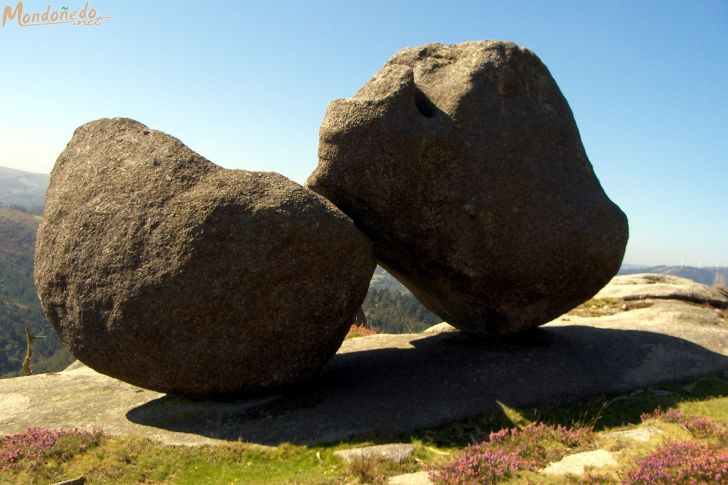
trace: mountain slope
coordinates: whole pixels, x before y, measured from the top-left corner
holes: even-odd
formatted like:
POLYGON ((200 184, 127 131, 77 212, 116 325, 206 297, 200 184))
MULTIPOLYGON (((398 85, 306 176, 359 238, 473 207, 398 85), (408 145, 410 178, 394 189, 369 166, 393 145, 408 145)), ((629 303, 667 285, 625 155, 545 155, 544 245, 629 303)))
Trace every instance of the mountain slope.
POLYGON ((378 264, 376 267, 370 283, 370 288, 378 290, 384 289, 393 291, 404 294, 410 294, 409 290, 403 285, 393 276, 380 266, 378 264))
POLYGON ((686 278, 705 285, 714 286, 721 285, 728 286, 728 267, 703 268, 699 268, 687 266, 654 266, 650 267, 635 267, 637 268, 623 267, 619 272, 620 275, 644 273, 649 273, 666 274, 686 278))
POLYGON ((5 167, 0 167, 0 205, 17 205, 30 208, 43 206, 46 189, 48 185, 50 176, 47 174, 38 174, 5 167))
POLYGON ((34 349, 33 370, 37 372, 51 370, 59 370, 72 361, 70 354, 66 351, 43 315, 34 286, 33 277, 33 259, 36 233, 40 221, 40 217, 5 207, 0 207, 0 376, 14 375, 20 368, 25 352, 24 324, 29 321, 34 334, 44 336, 35 341, 34 349))

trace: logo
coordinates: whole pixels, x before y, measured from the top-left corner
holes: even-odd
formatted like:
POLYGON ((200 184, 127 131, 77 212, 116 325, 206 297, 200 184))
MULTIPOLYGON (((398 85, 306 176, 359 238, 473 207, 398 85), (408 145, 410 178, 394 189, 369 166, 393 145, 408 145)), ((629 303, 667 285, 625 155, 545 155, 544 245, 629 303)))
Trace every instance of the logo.
POLYGON ((108 16, 100 16, 95 8, 90 7, 90 5, 87 1, 82 9, 69 9, 69 7, 64 5, 59 10, 52 7, 50 2, 44 11, 25 11, 23 2, 19 0, 14 7, 8 4, 5 5, 2 11, 2 25, 3 29, 9 23, 16 22, 18 27, 29 27, 68 24, 76 26, 100 26, 102 22, 111 18, 108 16))

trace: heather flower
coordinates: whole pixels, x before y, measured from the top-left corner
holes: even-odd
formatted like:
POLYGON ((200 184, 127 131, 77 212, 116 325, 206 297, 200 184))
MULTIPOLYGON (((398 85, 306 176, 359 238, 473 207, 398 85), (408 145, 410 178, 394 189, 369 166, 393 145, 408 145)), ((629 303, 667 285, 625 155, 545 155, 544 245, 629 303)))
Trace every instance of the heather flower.
POLYGON ((18 468, 26 461, 36 464, 45 462, 48 458, 65 459, 69 458, 77 452, 83 452, 87 447, 98 445, 101 435, 100 431, 89 432, 76 429, 68 430, 54 430, 36 427, 31 427, 24 431, 6 436, 0 440, 0 471, 18 468))
POLYGON ((521 470, 536 470, 539 466, 522 456, 523 450, 519 449, 511 450, 505 450, 492 447, 487 441, 478 445, 472 445, 465 449, 460 458, 432 474, 433 480, 437 483, 457 485, 471 485, 492 484, 509 477, 515 472, 521 470))
POLYGON ((554 457, 549 456, 546 449, 543 445, 548 442, 555 442, 567 448, 572 448, 593 442, 593 433, 590 428, 580 427, 571 428, 560 425, 554 426, 543 423, 531 423, 523 429, 515 428, 501 430, 490 434, 489 443, 497 443, 502 447, 508 449, 520 449, 533 459, 545 465, 554 457))
POLYGON ((682 412, 675 408, 673 408, 666 410, 662 410, 661 408, 657 408, 651 413, 642 413, 640 418, 643 423, 649 420, 661 420, 672 423, 676 423, 678 424, 682 423, 685 417, 682 412))
POLYGON ((687 430, 696 438, 717 438, 722 442, 728 442, 728 431, 724 426, 717 422, 707 418, 694 416, 687 416, 677 409, 670 409, 666 411, 658 408, 651 413, 643 413, 640 420, 643 422, 653 419, 681 425, 687 430))
POLYGON ((516 428, 504 429, 490 433, 488 441, 465 448, 456 460, 432 472, 430 477, 437 483, 460 485, 491 484, 510 477, 519 470, 536 471, 551 461, 562 457, 566 449, 593 442, 593 434, 591 429, 582 427, 569 428, 564 426, 554 426, 541 423, 532 423, 522 429, 516 428), (562 445, 546 447, 550 444, 562 445))
POLYGON ((640 460, 637 464, 636 468, 629 473, 622 484, 629 485, 676 484, 697 484, 720 483, 728 479, 728 449, 714 443, 694 441, 666 443, 640 460))

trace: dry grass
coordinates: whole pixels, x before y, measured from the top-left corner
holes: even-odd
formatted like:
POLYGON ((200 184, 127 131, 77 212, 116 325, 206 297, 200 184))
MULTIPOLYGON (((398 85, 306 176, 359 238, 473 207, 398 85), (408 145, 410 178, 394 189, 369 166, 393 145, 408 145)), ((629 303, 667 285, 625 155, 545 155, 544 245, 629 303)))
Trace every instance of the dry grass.
POLYGON ((345 338, 346 340, 353 338, 362 337, 376 334, 377 332, 375 330, 365 326, 364 325, 354 324, 349 330, 345 338))
POLYGON ((598 317, 616 314, 626 310, 628 308, 624 300, 616 298, 594 298, 585 302, 568 312, 569 315, 584 317, 598 317))

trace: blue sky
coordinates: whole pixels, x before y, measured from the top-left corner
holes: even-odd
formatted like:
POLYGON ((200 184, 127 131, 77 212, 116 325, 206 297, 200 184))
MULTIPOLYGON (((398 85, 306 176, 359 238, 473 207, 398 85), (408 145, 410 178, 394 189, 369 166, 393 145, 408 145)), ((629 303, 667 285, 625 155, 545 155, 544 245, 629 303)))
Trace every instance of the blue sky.
MULTIPOLYGON (((47 173, 77 126, 100 117, 127 116, 173 135, 223 167, 279 172, 301 183, 315 167, 319 126, 329 101, 354 94, 399 48, 432 42, 455 43, 469 40, 494 39, 515 41, 535 51, 548 67, 570 103, 594 168, 608 194, 629 215, 631 235, 625 262, 651 264, 728 265, 728 1, 716 1, 472 2, 297 1, 234 2, 90 1, 90 7, 111 19, 94 28, 63 25, 20 28, 15 24, 0 27, 0 43, 2 104, 0 110, 0 165, 47 173)), ((52 8, 82 9, 86 0, 51 0, 52 8)), ((45 10, 48 1, 24 1, 25 11, 45 10)), ((0 0, 0 7, 16 5, 17 1, 0 0)))

